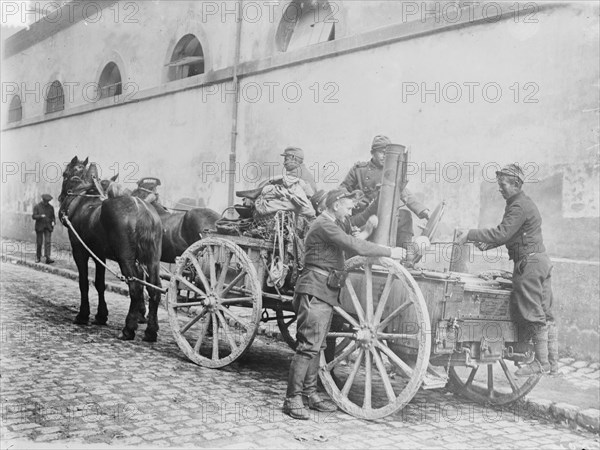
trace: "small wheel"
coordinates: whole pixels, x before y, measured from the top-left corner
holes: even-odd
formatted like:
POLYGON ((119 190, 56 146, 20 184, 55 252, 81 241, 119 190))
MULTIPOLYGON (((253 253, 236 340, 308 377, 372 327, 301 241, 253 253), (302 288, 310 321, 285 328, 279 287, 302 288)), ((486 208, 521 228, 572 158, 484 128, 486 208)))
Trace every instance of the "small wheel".
POLYGON ((511 372, 506 360, 501 359, 495 363, 481 364, 474 368, 461 366, 449 367, 449 387, 452 392, 467 399, 483 404, 506 405, 516 401, 528 394, 535 386, 541 378, 540 374, 533 375, 527 378, 517 378, 511 372))
POLYGON ((295 350, 297 346, 297 341, 295 337, 296 336, 292 336, 289 329, 291 325, 295 323, 297 318, 296 314, 292 312, 283 311, 280 307, 275 309, 277 324, 279 329, 284 340, 288 345, 291 349, 295 350))
POLYGON ((221 238, 209 237, 192 244, 178 260, 169 285, 166 304, 170 323, 176 342, 189 359, 201 366, 215 368, 226 366, 240 357, 250 346, 258 330, 262 309, 262 291, 255 268, 247 254, 236 244, 221 238))
POLYGON ((367 419, 378 419, 393 413, 404 407, 413 397, 420 387, 428 367, 431 347, 430 321, 423 296, 416 282, 401 264, 389 258, 376 258, 354 257, 346 262, 346 269, 350 273, 340 295, 342 307, 335 307, 335 311, 353 328, 348 331, 329 331, 328 338, 337 340, 335 355, 328 363, 324 354, 321 357, 319 374, 323 385, 334 402, 343 410, 356 417, 367 419), (400 342, 407 344, 415 351, 407 357, 395 350, 392 344, 400 342), (403 322, 402 317, 410 317, 410 322, 403 322))

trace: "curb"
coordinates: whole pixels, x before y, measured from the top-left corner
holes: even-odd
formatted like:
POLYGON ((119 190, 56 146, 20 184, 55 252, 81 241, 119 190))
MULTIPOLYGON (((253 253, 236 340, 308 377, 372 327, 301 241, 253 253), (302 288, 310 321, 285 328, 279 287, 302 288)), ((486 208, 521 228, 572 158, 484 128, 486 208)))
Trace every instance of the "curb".
MULTIPOLYGON (((4 255, 1 254, 2 262, 25 266, 38 271, 49 273, 76 281, 79 279, 78 273, 71 270, 52 266, 44 263, 36 263, 4 255)), ((122 295, 129 296, 128 288, 109 282, 105 282, 107 291, 114 292, 122 295)), ((92 286, 94 285, 94 278, 90 277, 88 279, 92 286)))
MULTIPOLYGON (((537 398, 530 399, 526 398, 523 400, 525 409, 535 416, 553 420, 565 424, 572 429, 579 427, 595 433, 600 433, 600 409, 590 408, 584 410, 568 403, 558 402, 537 398)), ((55 267, 45 264, 39 263, 35 263, 13 257, 2 255, 2 262, 25 266, 38 271, 49 273, 73 280, 78 281, 78 274, 72 270, 55 267)), ((270 327, 260 322, 257 335, 273 338, 287 345, 283 339, 277 326, 270 327)), ((127 296, 129 295, 127 288, 117 284, 106 282, 106 290, 112 292, 127 296)), ((88 279, 93 284, 93 278, 88 279)), ((164 308, 164 302, 161 302, 162 307, 164 308)))

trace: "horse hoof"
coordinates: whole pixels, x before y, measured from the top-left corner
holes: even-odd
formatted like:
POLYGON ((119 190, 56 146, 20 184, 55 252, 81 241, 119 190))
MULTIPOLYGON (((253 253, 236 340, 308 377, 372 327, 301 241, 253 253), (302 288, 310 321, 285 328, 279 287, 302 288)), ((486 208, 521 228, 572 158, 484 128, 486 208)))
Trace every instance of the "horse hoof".
POLYGON ((84 319, 78 316, 76 316, 76 317, 73 321, 74 324, 81 325, 88 325, 88 319, 86 318, 84 319))
POLYGON ((146 332, 142 340, 146 342, 156 342, 157 340, 157 333, 148 333, 146 332))
POLYGON ((121 332, 119 336, 118 337, 119 340, 126 341, 134 340, 135 334, 133 334, 129 335, 122 332, 121 332))
POLYGON ((99 320, 100 319, 95 319, 92 321, 92 325, 102 326, 106 326, 107 324, 107 319, 99 320))

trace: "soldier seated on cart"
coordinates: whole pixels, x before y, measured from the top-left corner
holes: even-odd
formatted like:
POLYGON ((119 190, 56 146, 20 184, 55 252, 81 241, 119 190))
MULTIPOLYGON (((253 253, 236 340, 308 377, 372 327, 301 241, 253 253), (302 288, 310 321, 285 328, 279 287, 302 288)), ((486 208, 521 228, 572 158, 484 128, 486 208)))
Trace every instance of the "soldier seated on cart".
POLYGON ((484 229, 458 230, 456 240, 459 245, 469 241, 477 242, 478 249, 485 250, 506 245, 510 259, 514 261, 514 268, 512 280, 513 288, 511 302, 515 308, 516 318, 519 325, 519 339, 524 333, 526 339, 532 338, 535 351, 535 362, 517 370, 515 376, 530 376, 537 373, 556 373, 558 369, 558 353, 557 332, 552 311, 553 296, 551 286, 551 274, 552 266, 544 247, 541 228, 542 220, 536 204, 521 190, 524 180, 524 174, 517 164, 509 164, 496 173, 500 193, 506 201, 506 207, 501 223, 496 228, 484 229))
POLYGON ((296 419, 308 420, 309 416, 303 402, 303 397, 307 399, 308 407, 318 411, 329 412, 338 409, 329 401, 323 400, 317 392, 317 377, 320 358, 318 353, 325 348, 326 337, 333 317, 333 307, 339 304, 338 299, 341 287, 344 283, 345 274, 343 270, 346 251, 365 256, 384 256, 400 259, 406 258, 406 251, 400 247, 393 248, 372 243, 352 236, 344 225, 354 206, 353 194, 344 189, 334 189, 327 194, 325 200, 326 208, 311 225, 305 240, 305 251, 304 268, 296 284, 293 306, 297 316, 297 336, 298 344, 290 368, 286 397, 283 408, 284 413, 296 419))
MULTIPOLYGON (((350 170, 340 187, 352 191, 357 189, 362 191, 365 195, 353 211, 353 215, 360 213, 371 203, 376 201, 382 180, 386 146, 392 142, 387 136, 378 135, 373 138, 371 149, 371 160, 364 162, 357 162, 350 170)), ((417 201, 415 197, 406 187, 402 192, 401 198, 404 203, 398 211, 398 219, 396 243, 400 246, 407 248, 412 241, 413 233, 413 222, 411 211, 421 219, 429 220, 430 211, 426 206, 417 201), (407 211, 404 206, 408 207, 407 211)))
POLYGON ((284 178, 292 179, 297 178, 301 180, 305 183, 307 197, 311 197, 318 190, 313 176, 308 168, 304 163, 304 152, 301 148, 295 147, 287 147, 280 156, 284 156, 284 169, 283 174, 284 178))

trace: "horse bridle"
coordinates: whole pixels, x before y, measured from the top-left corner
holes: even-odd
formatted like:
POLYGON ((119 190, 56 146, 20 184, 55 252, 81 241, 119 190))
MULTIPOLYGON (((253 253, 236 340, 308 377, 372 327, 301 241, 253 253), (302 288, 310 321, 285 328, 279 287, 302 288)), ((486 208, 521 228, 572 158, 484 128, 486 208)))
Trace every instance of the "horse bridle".
MULTIPOLYGON (((76 190, 70 189, 66 192, 65 196, 65 200, 69 197, 76 197, 101 198, 106 196, 99 194, 88 194, 84 193, 92 186, 85 186, 80 192, 76 192, 76 190)), ((69 201, 65 209, 61 208, 59 212, 59 219, 62 224, 66 226, 64 219, 64 217, 69 217, 69 212, 71 208, 79 203, 78 201, 69 201)), ((69 181, 76 180, 74 181, 80 180, 83 184, 84 180, 78 175, 74 175, 68 179, 69 181)), ((97 183, 93 183, 94 187, 98 188, 97 187, 97 183)))

